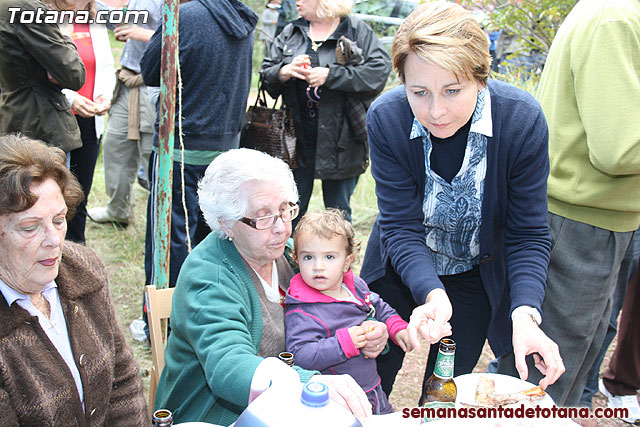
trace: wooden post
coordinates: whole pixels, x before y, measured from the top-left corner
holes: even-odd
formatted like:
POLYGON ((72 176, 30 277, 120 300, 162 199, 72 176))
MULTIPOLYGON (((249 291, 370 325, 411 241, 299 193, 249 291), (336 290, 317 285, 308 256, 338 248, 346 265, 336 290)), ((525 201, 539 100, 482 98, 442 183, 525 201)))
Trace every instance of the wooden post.
POLYGON ((165 0, 163 4, 163 26, 161 60, 161 86, 159 112, 159 144, 157 182, 157 196, 154 262, 154 283, 157 289, 167 288, 169 283, 171 214, 173 166, 176 93, 177 59, 179 54, 178 39, 178 21, 179 15, 178 8, 179 4, 178 0, 165 0))

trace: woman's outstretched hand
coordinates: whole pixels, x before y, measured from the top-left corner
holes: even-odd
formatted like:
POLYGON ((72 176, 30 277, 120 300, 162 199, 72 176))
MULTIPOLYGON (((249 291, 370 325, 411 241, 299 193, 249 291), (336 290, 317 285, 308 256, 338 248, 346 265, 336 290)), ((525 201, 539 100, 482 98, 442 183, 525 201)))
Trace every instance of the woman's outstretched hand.
POLYGON ((452 315, 452 307, 446 292, 442 289, 438 289, 433 290, 428 294, 424 305, 419 306, 414 309, 410 319, 408 327, 409 335, 415 349, 420 350, 419 335, 431 344, 437 343, 441 338, 451 335, 452 331, 449 321, 452 315))
POLYGON ((513 318, 513 344, 515 364, 517 370, 522 380, 527 380, 528 376, 528 367, 525 359, 527 355, 533 354, 535 367, 545 376, 540 381, 539 386, 544 390, 548 386, 552 384, 566 371, 560 354, 558 345, 546 335, 532 319, 527 313, 514 313, 513 318))

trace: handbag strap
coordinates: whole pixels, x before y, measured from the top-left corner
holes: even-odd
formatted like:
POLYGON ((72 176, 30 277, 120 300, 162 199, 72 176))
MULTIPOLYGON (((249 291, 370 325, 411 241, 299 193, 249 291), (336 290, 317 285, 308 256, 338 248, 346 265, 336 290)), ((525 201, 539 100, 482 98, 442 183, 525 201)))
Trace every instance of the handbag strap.
MULTIPOLYGON (((259 73, 258 89, 258 93, 256 99, 255 106, 259 105, 264 107, 268 107, 266 99, 266 91, 264 87, 264 81, 263 74, 259 73)), ((281 94, 275 98, 272 109, 275 109, 279 99, 283 95, 281 94)))

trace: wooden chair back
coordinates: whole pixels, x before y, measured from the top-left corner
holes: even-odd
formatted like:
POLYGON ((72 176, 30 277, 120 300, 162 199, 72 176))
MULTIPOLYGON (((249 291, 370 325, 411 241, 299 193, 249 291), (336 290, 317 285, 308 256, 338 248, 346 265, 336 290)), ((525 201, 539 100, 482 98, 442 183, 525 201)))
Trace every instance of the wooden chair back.
POLYGON ((148 407, 150 418, 152 414, 155 400, 155 395, 159 379, 165 364, 165 349, 167 334, 167 326, 171 311, 174 288, 158 289, 153 285, 147 285, 145 288, 145 294, 151 346, 153 363, 150 375, 150 381, 148 407))

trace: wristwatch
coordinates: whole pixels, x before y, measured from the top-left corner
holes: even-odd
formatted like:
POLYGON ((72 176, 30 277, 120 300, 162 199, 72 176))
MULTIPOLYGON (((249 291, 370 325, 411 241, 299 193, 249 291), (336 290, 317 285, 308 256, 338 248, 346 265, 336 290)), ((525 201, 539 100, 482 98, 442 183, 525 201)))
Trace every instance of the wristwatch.
POLYGON ((537 326, 540 326, 542 320, 540 312, 535 308, 530 306, 522 305, 524 306, 519 306, 514 309, 511 315, 511 319, 513 320, 515 314, 520 312, 526 313, 537 326))

